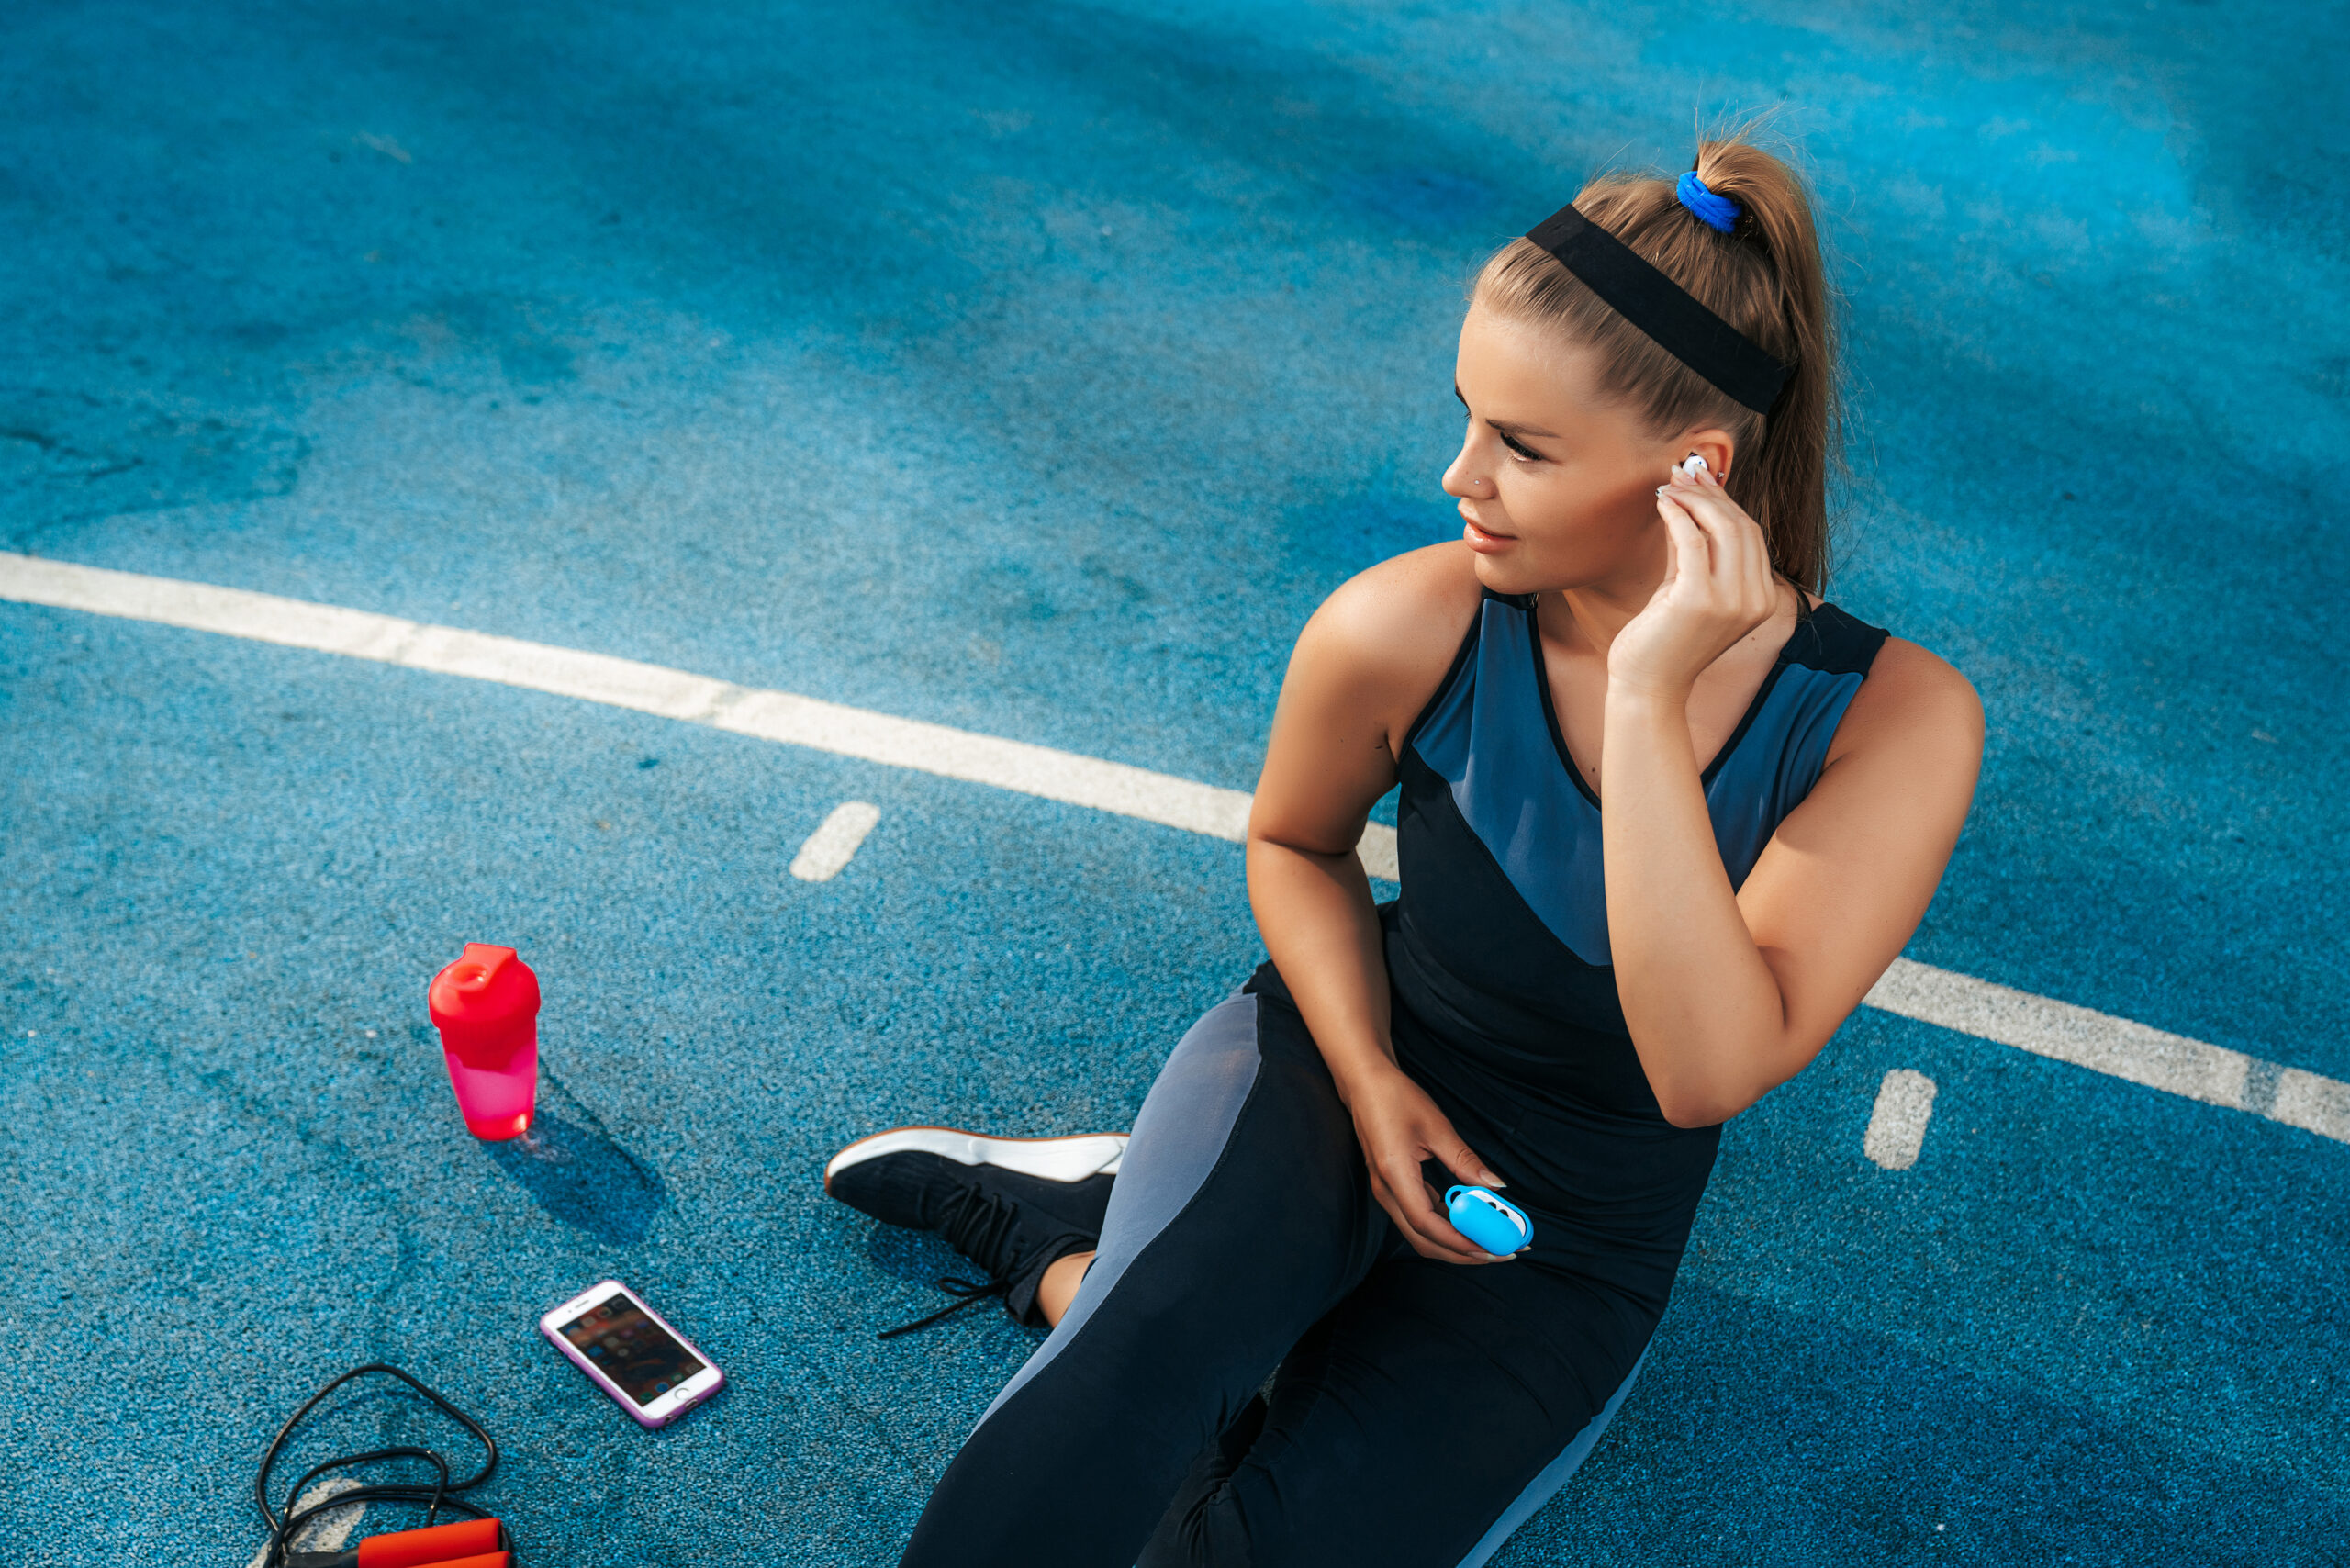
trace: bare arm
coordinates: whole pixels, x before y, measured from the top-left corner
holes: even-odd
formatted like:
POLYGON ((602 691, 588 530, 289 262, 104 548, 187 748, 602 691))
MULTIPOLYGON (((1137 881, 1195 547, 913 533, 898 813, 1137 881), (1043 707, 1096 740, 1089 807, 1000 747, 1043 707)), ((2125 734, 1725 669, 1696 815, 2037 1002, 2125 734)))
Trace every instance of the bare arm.
POLYGON ((1439 1158, 1467 1182, 1498 1183, 1423 1092, 1395 1065, 1391 1036, 1388 984, 1373 900, 1356 850, 1371 806, 1394 783, 1404 733, 1440 681, 1478 601, 1476 585, 1456 546, 1444 546, 1387 563, 1348 584, 1318 610, 1300 637, 1281 693, 1248 832, 1248 876, 1252 907, 1266 945, 1355 1120, 1377 1198, 1422 1255, 1462 1262, 1493 1261, 1438 1215, 1418 1171, 1422 1158, 1439 1158))
POLYGON ((1806 1066, 1904 946, 1926 910, 1964 820, 1979 768, 1983 727, 1979 700, 1958 673, 1913 644, 1888 642, 1848 711, 1818 784, 1777 830, 1743 887, 1734 894, 1716 845, 1689 737, 1685 702, 1696 672, 1769 614, 1775 596, 1760 531, 1711 480, 1675 479, 1660 503, 1674 537, 1674 574, 1611 647, 1602 760, 1607 917, 1619 997, 1643 1068, 1666 1119, 1687 1127, 1724 1122, 1806 1066))

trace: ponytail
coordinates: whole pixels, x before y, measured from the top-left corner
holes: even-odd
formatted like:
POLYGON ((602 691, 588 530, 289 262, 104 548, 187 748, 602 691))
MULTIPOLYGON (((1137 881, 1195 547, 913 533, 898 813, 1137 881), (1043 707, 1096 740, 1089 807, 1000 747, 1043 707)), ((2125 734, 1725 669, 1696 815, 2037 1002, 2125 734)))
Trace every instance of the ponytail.
POLYGON ((1505 316, 1558 328, 1598 352, 1602 391, 1632 408, 1659 434, 1714 423, 1730 433, 1736 449, 1727 491, 1762 527, 1775 571, 1808 592, 1820 592, 1829 573, 1826 476, 1841 434, 1835 374, 1832 308, 1807 191, 1794 168, 1751 141, 1743 128, 1699 143, 1695 173, 1707 192, 1739 209, 1724 233, 1719 206, 1685 206, 1673 180, 1617 174, 1600 176, 1579 192, 1572 205, 1792 371, 1766 416, 1733 401, 1612 309, 1547 252, 1528 240, 1516 240, 1488 259, 1473 287, 1472 301, 1505 316))

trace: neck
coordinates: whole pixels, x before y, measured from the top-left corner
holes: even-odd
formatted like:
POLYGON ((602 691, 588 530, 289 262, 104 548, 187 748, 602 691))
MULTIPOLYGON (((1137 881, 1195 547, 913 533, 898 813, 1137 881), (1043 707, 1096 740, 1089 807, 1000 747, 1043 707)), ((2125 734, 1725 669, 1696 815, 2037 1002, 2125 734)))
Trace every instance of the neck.
MULTIPOLYGON (((1546 634, 1568 646, 1587 650, 1605 662, 1617 634, 1650 603, 1662 581, 1662 577, 1593 584, 1541 592, 1537 596, 1539 618, 1546 634)), ((1779 600, 1769 618, 1750 637, 1795 612, 1807 598, 1783 581, 1774 582, 1774 593, 1779 600)))
POLYGON ((1540 599, 1550 607, 1563 607, 1566 614, 1559 629, 1605 659, 1617 634, 1650 602, 1662 578, 1641 582, 1589 584, 1542 594, 1540 599))

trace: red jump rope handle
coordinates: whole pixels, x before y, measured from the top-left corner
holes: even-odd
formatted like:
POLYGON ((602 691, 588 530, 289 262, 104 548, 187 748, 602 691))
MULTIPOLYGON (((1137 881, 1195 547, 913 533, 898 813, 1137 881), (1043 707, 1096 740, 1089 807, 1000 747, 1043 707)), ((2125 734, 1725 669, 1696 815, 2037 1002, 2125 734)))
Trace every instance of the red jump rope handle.
POLYGON ((507 1568, 507 1554, 500 1550, 498 1520, 482 1518, 368 1538, 359 1544, 355 1556, 357 1568, 507 1568))

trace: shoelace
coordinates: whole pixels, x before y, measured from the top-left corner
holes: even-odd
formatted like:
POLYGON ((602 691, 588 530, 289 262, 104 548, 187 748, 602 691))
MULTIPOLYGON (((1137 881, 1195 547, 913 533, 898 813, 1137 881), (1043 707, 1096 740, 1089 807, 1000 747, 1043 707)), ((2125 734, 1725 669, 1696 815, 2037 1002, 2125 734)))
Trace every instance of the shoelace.
POLYGON ((1013 1260, 1009 1254, 1021 1222, 1018 1204, 998 1193, 966 1190, 949 1212, 941 1215, 936 1227, 943 1240, 991 1279, 1009 1275, 1013 1260))
POLYGON ((1015 1260, 1011 1254, 1022 1221, 1018 1204, 997 1193, 967 1192, 953 1213, 940 1216, 937 1232, 955 1250, 974 1261, 992 1276, 1002 1271, 1005 1277, 990 1283, 944 1277, 935 1282, 938 1288, 963 1299, 927 1316, 878 1333, 878 1338, 887 1339, 923 1329, 984 1301, 1006 1297, 1013 1287, 1015 1260))
POLYGON ((934 1282, 938 1288, 964 1299, 926 1316, 878 1333, 877 1338, 884 1340, 923 1329, 984 1301, 1006 1295, 1011 1288, 1011 1281, 986 1283, 948 1277, 934 1282))
MULTIPOLYGON (((993 1275, 1008 1260, 1002 1256, 1019 1224, 1018 1207, 995 1193, 967 1193, 952 1213, 941 1216, 938 1231, 947 1244, 993 1275)), ((1012 1286, 1009 1276, 996 1282, 987 1283, 955 1278, 941 1278, 935 1282, 938 1288, 963 1299, 923 1318, 879 1332, 878 1338, 887 1339, 925 1328, 982 1302, 1005 1296, 1012 1286)))

